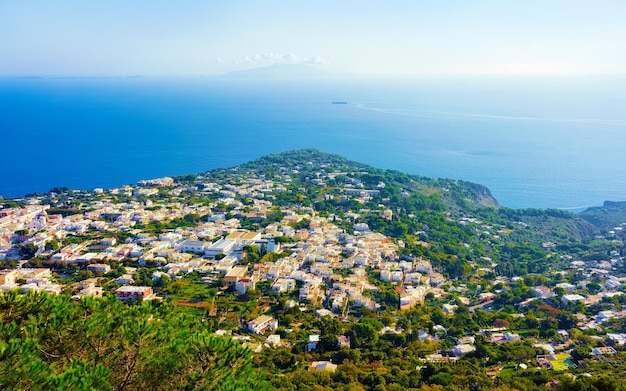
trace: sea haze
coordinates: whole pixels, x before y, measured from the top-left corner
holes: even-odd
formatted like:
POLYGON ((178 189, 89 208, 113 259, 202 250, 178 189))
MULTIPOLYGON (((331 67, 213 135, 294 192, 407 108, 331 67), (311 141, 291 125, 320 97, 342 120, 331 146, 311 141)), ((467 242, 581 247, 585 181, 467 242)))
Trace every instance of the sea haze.
POLYGON ((196 173, 219 167, 230 167, 270 153, 303 148, 315 148, 383 168, 395 169, 424 176, 461 179, 487 185, 501 204, 513 208, 527 207, 580 209, 600 204, 605 200, 626 200, 626 153, 626 83, 624 78, 439 78, 417 80, 379 79, 260 81, 212 78, 184 79, 0 79, 0 127, 2 135, 0 194, 8 198, 47 191, 56 186, 84 189, 118 186, 153 177, 196 173), (331 104, 333 100, 348 101, 346 105, 331 104))

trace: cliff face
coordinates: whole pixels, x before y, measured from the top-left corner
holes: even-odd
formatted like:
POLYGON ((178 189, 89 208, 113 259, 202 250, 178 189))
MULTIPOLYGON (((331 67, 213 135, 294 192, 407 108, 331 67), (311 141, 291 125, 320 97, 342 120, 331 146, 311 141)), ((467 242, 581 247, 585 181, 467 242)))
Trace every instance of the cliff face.
POLYGON ((605 201, 603 205, 605 209, 606 208, 619 209, 626 210, 626 201, 617 201, 619 202, 612 201, 605 201))
POLYGON ((469 182, 464 182, 468 187, 472 193, 476 198, 476 202, 481 206, 498 208, 500 206, 498 202, 492 195, 488 187, 482 185, 469 182))

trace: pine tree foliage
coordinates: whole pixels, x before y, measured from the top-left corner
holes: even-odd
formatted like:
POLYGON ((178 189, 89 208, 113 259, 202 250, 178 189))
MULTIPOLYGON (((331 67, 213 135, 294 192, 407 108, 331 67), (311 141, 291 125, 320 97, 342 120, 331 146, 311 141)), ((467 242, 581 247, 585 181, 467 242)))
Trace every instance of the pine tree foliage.
POLYGON ((113 297, 103 299, 93 298, 74 300, 66 296, 53 296, 43 293, 30 293, 22 296, 15 291, 0 294, 0 389, 59 390, 180 390, 205 389, 216 390, 269 389, 262 374, 253 367, 251 351, 232 339, 212 335, 196 317, 175 313, 168 304, 148 303, 130 306, 119 302, 113 297))

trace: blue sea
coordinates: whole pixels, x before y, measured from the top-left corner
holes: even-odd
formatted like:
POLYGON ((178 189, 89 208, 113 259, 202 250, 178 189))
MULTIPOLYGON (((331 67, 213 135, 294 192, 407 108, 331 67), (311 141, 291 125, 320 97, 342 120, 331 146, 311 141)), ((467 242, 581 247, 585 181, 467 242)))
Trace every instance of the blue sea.
POLYGON ((213 78, 164 79, 150 78, 0 78, 0 196, 17 198, 29 193, 47 191, 56 186, 85 189, 114 187, 150 178, 201 172, 218 167, 230 167, 270 153, 312 147, 372 165, 430 177, 462 179, 486 185, 502 205, 514 208, 536 207, 580 210, 607 200, 626 200, 626 77, 503 78, 491 77, 435 77, 418 79, 350 79, 260 81, 213 78), (348 101, 346 105, 331 104, 333 100, 348 101))

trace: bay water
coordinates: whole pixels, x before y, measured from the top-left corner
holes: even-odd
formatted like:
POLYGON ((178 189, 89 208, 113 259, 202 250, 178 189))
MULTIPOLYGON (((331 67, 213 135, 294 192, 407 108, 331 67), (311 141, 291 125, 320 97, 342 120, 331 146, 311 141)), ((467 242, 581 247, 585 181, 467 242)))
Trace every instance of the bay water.
POLYGON ((302 148, 315 148, 379 167, 432 177, 467 180, 488 186, 501 205, 516 208, 563 208, 577 211, 610 200, 626 200, 626 79, 622 77, 435 77, 416 79, 355 78, 310 80, 239 80, 215 78, 0 78, 0 196, 17 198, 33 192, 45 192, 56 186, 85 189, 116 187, 149 178, 197 173, 215 168, 234 166, 267 154, 302 148), (346 105, 331 102, 348 101, 346 105))

